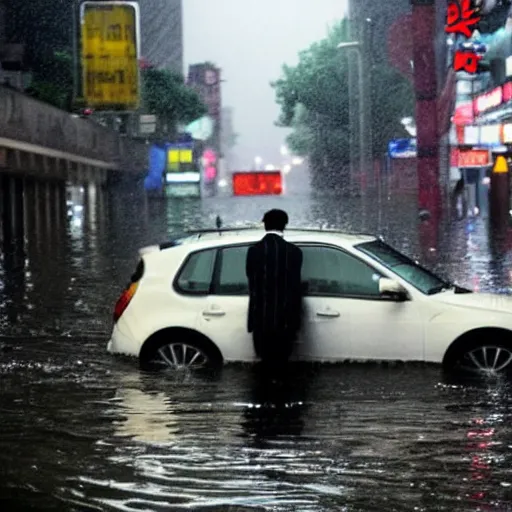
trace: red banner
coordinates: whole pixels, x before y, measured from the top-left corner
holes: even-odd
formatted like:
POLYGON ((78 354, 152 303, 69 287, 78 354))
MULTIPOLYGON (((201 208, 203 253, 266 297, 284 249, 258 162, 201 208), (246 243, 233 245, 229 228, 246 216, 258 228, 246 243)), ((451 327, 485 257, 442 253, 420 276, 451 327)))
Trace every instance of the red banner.
POLYGON ((457 167, 463 168, 470 167, 484 167, 490 165, 490 159, 488 150, 457 150, 457 167))

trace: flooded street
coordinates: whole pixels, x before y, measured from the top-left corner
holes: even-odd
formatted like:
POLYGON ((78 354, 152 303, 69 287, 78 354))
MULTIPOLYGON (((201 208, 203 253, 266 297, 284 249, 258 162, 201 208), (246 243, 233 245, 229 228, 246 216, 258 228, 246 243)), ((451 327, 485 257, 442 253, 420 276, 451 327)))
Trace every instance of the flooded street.
POLYGON ((74 204, 56 214, 46 209, 39 190, 26 189, 25 236, 4 250, 0 278, 0 510, 135 511, 145 510, 408 511, 512 510, 512 388, 506 383, 473 383, 452 381, 435 365, 381 365, 297 366, 277 385, 262 385, 256 367, 228 366, 216 377, 142 373, 135 362, 106 355, 114 302, 137 264, 137 250, 142 246, 160 242, 184 229, 212 227, 218 214, 226 226, 239 222, 258 222, 266 209, 277 206, 288 211, 291 226, 327 226, 383 234, 392 244, 468 288, 510 293, 509 249, 489 243, 485 219, 443 222, 437 238, 417 235, 415 196, 351 199, 292 189, 282 198, 223 198, 203 200, 147 200, 140 194, 119 186, 107 192, 85 187, 72 192, 74 204))

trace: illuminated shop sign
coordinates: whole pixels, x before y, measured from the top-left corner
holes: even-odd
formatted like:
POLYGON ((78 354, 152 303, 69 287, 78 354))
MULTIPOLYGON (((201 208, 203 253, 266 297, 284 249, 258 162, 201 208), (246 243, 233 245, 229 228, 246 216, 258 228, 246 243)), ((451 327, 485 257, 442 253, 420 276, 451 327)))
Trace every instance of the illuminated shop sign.
POLYGON ((201 196, 201 190, 199 184, 185 183, 181 183, 177 184, 170 184, 165 187, 165 196, 170 198, 199 197, 201 196))
POLYGON ((506 75, 507 77, 512 76, 512 56, 508 56, 505 62, 506 64, 506 75))
POLYGON ((501 144, 501 125, 497 124, 495 125, 488 125, 480 127, 480 144, 501 144))
POLYGON ((184 172, 182 173, 166 173, 166 183, 200 183, 200 174, 197 172, 184 172))
POLYGON ((457 166, 461 168, 476 167, 482 167, 490 165, 489 152, 488 150, 464 150, 458 151, 457 160, 457 166))
POLYGON ((502 87, 498 87, 487 93, 483 94, 479 96, 474 100, 474 104, 475 112, 479 114, 496 107, 500 106, 503 101, 503 92, 502 87))
POLYGON ((167 155, 167 172, 177 172, 190 171, 193 164, 193 151, 191 147, 169 147, 167 155))
POLYGON ((512 123, 508 123, 503 125, 503 143, 507 144, 508 143, 512 143, 512 123))
POLYGON ((475 126, 471 125, 469 126, 465 126, 464 129, 464 144, 471 145, 475 145, 479 143, 480 141, 480 130, 478 126, 475 126))
POLYGON ((512 100, 512 82, 508 82, 502 86, 503 93, 503 97, 502 99, 503 103, 505 103, 511 100, 512 100))
POLYGON ((217 173, 217 156, 216 152, 212 149, 209 148, 204 151, 203 156, 203 163, 204 175, 206 182, 211 182, 216 179, 217 173))
POLYGON ((496 88, 491 91, 481 95, 474 99, 473 102, 474 110, 476 114, 481 114, 487 111, 498 107, 512 100, 512 82, 508 82, 501 86, 496 88))
POLYGON ((169 146, 167 149, 165 176, 166 183, 198 183, 202 180, 199 166, 194 157, 194 148, 192 143, 177 143, 169 146))
POLYGON ((233 173, 233 194, 236 196, 263 195, 281 195, 283 191, 283 185, 281 171, 276 171, 274 172, 237 172, 233 173))

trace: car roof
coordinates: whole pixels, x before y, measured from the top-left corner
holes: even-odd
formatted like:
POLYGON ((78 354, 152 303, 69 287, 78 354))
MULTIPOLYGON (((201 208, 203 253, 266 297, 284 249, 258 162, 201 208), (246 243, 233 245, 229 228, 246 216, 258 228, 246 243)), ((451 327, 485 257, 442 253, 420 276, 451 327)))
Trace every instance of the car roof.
MULTIPOLYGON (((236 244, 254 243, 261 239, 266 233, 264 229, 259 228, 234 228, 214 230, 203 230, 184 233, 181 237, 177 237, 171 241, 166 243, 160 244, 160 249, 165 250, 172 247, 187 245, 192 245, 189 250, 202 248, 236 244)), ((284 238, 291 242, 299 243, 310 242, 334 244, 343 247, 353 246, 360 243, 374 241, 378 238, 374 235, 368 234, 351 233, 343 231, 315 228, 287 228, 284 234, 284 238)))

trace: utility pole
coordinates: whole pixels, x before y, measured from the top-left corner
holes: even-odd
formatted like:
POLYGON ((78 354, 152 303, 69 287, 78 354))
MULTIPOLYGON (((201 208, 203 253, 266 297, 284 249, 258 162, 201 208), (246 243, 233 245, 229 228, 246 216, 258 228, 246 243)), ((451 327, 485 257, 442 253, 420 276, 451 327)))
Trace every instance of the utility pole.
POLYGON ((79 21, 78 19, 80 15, 79 10, 80 0, 71 0, 72 20, 72 39, 73 51, 72 55, 73 61, 73 106, 76 102, 78 97, 79 92, 78 63, 78 31, 79 21))
MULTIPOLYGON (((363 59, 361 48, 361 43, 357 41, 351 41, 338 44, 337 48, 351 50, 356 53, 358 65, 358 85, 359 107, 359 176, 365 170, 367 165, 366 150, 366 96, 364 76, 363 59)), ((353 104, 349 104, 352 115, 354 118, 355 116, 353 104)), ((349 102, 353 95, 349 92, 349 102)))
MULTIPOLYGON (((347 65, 348 69, 348 88, 349 110, 349 148, 350 154, 349 181, 350 195, 355 195, 355 169, 356 153, 355 149, 356 141, 356 127, 355 104, 355 95, 356 97, 354 74, 354 63, 352 59, 348 59, 347 65)), ((349 20, 347 27, 347 40, 352 40, 352 20, 349 20)))
POLYGON ((372 122, 373 70, 373 21, 367 17, 361 26, 361 49, 362 57, 361 59, 365 77, 364 84, 364 93, 365 103, 364 107, 365 139, 366 164, 367 166, 366 172, 369 178, 373 181, 375 176, 374 175, 373 143, 372 122))

